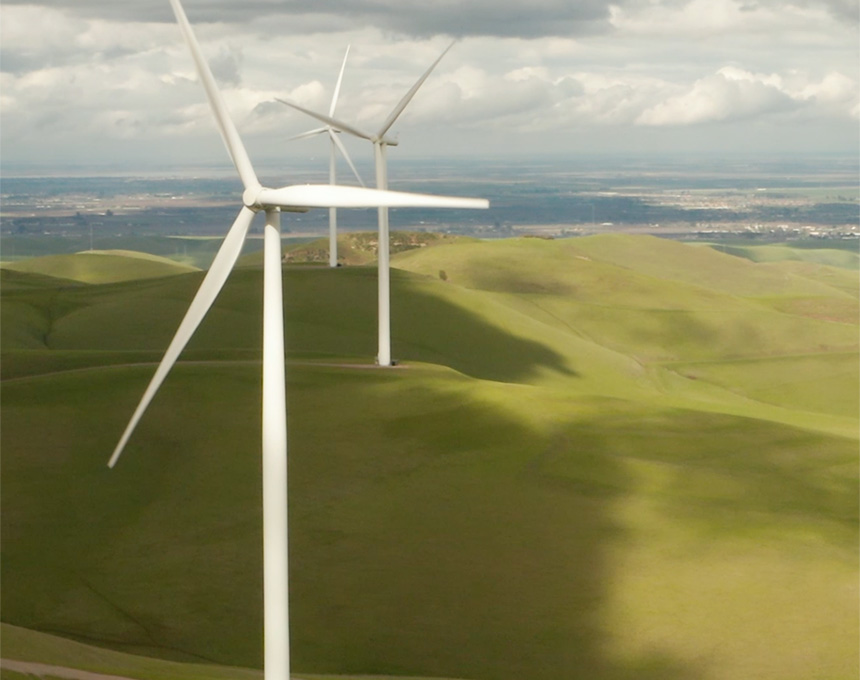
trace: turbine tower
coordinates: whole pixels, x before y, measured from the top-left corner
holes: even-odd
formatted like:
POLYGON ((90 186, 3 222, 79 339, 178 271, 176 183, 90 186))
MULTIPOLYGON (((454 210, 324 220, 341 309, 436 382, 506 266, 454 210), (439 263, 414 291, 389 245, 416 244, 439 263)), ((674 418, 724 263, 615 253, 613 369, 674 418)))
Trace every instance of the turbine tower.
POLYGON ((187 43, 222 137, 244 187, 239 213, 228 233, 110 459, 108 465, 113 468, 146 409, 180 354, 218 295, 239 255, 256 212, 265 212, 263 291, 263 359, 262 412, 264 597, 264 680, 286 680, 290 677, 288 595, 287 444, 284 333, 280 222, 280 210, 320 207, 353 207, 398 206, 487 208, 487 200, 455 198, 326 185, 297 185, 271 189, 261 186, 179 0, 169 0, 187 43))
MULTIPOLYGON (((291 139, 300 139, 327 133, 330 141, 329 184, 336 185, 336 152, 339 151, 348 164, 360 185, 365 186, 350 157, 345 147, 338 136, 339 130, 335 130, 331 125, 314 129, 296 136, 291 139)), ((337 208, 331 207, 329 211, 329 267, 337 267, 337 208)), ((350 47, 348 45, 345 54, 334 91, 328 115, 334 116, 350 47)))
MULTIPOLYGON (((287 100, 276 99, 280 102, 319 120, 331 128, 371 141, 374 146, 374 153, 377 190, 388 190, 387 147, 397 145, 397 141, 385 136, 421 86, 452 46, 453 41, 416 82, 397 104, 376 133, 369 133, 335 118, 331 115, 320 114, 287 100)), ((379 206, 378 211, 378 348, 377 361, 380 366, 391 366, 390 299, 390 267, 388 206, 379 206)))

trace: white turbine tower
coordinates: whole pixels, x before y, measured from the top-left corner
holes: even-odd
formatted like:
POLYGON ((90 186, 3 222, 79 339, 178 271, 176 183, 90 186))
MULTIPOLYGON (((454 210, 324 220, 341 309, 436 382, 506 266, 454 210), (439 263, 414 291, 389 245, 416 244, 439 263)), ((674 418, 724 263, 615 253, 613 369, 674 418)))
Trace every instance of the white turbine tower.
MULTIPOLYGON (((303 112, 325 123, 330 127, 370 141, 374 144, 374 151, 377 189, 388 190, 387 147, 397 145, 397 141, 385 136, 424 82, 454 43, 452 42, 403 97, 386 119, 377 133, 369 133, 328 115, 318 113, 286 100, 276 99, 281 103, 303 112)), ((391 366, 390 302, 389 227, 388 206, 379 206, 378 211, 378 350, 377 361, 380 366, 391 366)))
POLYGON ((181 352, 213 303, 240 253, 254 215, 265 211, 263 294, 263 358, 262 411, 264 586, 264 668, 266 680, 285 680, 289 678, 287 471, 287 449, 284 339, 280 226, 281 208, 404 206, 433 207, 484 208, 489 206, 485 200, 421 195, 326 185, 300 185, 271 189, 260 184, 236 129, 233 124, 179 0, 169 0, 189 48, 221 134, 244 186, 240 211, 226 237, 109 461, 110 468, 115 465, 135 427, 181 352))
MULTIPOLYGON (((331 125, 314 129, 296 136, 292 139, 300 139, 327 133, 330 140, 329 184, 336 185, 336 152, 339 151, 348 164, 360 185, 365 186, 350 157, 345 147, 337 135, 340 131, 334 129, 331 125)), ((337 267, 337 208, 331 207, 329 211, 329 267, 337 267)), ((348 45, 335 87, 328 115, 334 116, 350 47, 348 45)))

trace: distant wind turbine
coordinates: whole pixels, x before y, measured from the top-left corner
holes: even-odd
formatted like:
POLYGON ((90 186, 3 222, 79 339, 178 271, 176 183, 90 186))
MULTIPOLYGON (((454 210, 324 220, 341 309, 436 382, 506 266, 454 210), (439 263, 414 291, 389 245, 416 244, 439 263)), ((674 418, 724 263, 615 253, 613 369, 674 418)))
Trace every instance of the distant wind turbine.
MULTIPOLYGON (((330 141, 329 185, 336 185, 336 152, 339 151, 348 164, 360 185, 365 186, 350 157, 345 147, 338 136, 339 130, 334 129, 330 124, 323 127, 317 128, 293 137, 293 139, 301 139, 327 133, 330 141)), ((337 208, 331 207, 329 211, 329 267, 337 267, 337 208)), ((348 45, 335 87, 329 110, 329 116, 334 116, 350 47, 348 45)))
POLYGON ((108 463, 111 468, 115 465, 138 422, 183 349, 215 300, 240 253, 253 218, 257 212, 265 212, 263 291, 263 364, 262 409, 264 588, 264 680, 285 680, 289 678, 287 455, 284 334, 280 222, 280 210, 329 207, 419 206, 424 207, 487 208, 487 200, 455 198, 326 185, 297 185, 271 189, 260 184, 179 0, 169 0, 188 46, 223 140, 244 186, 240 211, 227 235, 108 463))
MULTIPOLYGON (((421 86, 452 46, 452 42, 418 80, 393 109, 382 125, 377 133, 369 133, 349 124, 334 118, 331 114, 327 116, 303 107, 293 102, 276 98, 280 102, 319 120, 330 127, 370 141, 374 144, 374 151, 377 189, 388 190, 387 147, 397 145, 397 141, 385 136, 421 86)), ((391 365, 389 233, 388 206, 379 206, 378 213, 378 349, 377 361, 380 366, 391 365)))

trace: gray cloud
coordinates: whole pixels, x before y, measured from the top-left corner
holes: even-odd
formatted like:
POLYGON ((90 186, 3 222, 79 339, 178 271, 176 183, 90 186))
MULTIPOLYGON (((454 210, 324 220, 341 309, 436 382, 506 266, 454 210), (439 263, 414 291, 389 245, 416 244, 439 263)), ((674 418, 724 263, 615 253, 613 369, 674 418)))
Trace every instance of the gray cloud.
POLYGON ((45 66, 45 59, 43 55, 30 52, 24 52, 17 50, 4 49, 0 49, 0 71, 15 74, 22 74, 45 66))
MULTIPOLYGON (((223 0, 187 0, 184 5, 192 23, 244 23, 265 18, 289 19, 278 24, 297 33, 309 30, 320 32, 344 30, 357 24, 372 25, 389 32, 420 37, 442 34, 458 37, 485 36, 529 38, 590 35, 610 32, 610 5, 634 8, 655 5, 651 0, 536 0, 527 3, 522 0, 384 0, 317 0, 311 4, 297 0, 246 0, 242 3, 223 0)), ((4 5, 26 4, 59 9, 81 17, 134 22, 173 22, 173 16, 167 0, 138 0, 134 3, 98 0, 5 0, 4 5)), ((856 22, 860 21, 860 5, 854 0, 742 0, 741 5, 746 9, 767 6, 782 8, 790 6, 823 8, 838 20, 856 22)), ((677 10, 689 4, 692 0, 659 0, 656 5, 677 10)))
MULTIPOLYGON (((377 26, 383 30, 414 36, 430 36, 440 34, 455 36, 479 35, 528 38, 592 34, 609 30, 609 0, 536 0, 526 3, 521 0, 501 0, 495 3, 484 0, 404 0, 318 0, 311 5, 295 0, 247 0, 241 3, 215 0, 202 0, 184 3, 191 23, 224 22, 241 22, 276 15, 294 18, 296 30, 304 30, 308 18, 317 30, 325 30, 326 21, 319 21, 324 16, 332 28, 342 29, 349 23, 360 23, 377 26)), ((135 22, 173 22, 173 16, 166 0, 142 0, 132 3, 97 0, 42 0, 39 5, 63 10, 82 17, 135 22)), ((4 0, 4 4, 33 4, 31 0, 4 0)))
POLYGON ((242 59, 241 51, 233 49, 222 48, 217 55, 209 60, 210 69, 218 82, 223 85, 237 86, 241 84, 241 78, 240 67, 242 59))
MULTIPOLYGON (((481 36, 531 38, 584 36, 611 32, 610 5, 633 9, 661 7, 678 10, 690 4, 691 0, 580 0, 574 2, 567 0, 433 0, 317 0, 311 4, 297 0, 246 0, 242 3, 223 0, 186 0, 184 5, 192 23, 246 23, 275 19, 279 30, 290 33, 343 31, 359 25, 374 26, 386 32, 416 37, 425 37, 442 34, 456 37, 481 36)), ((27 4, 58 9, 79 17, 132 22, 174 22, 167 0, 138 0, 134 3, 98 0, 4 0, 5 5, 27 4)), ((764 5, 782 10, 790 6, 822 8, 839 21, 860 22, 860 5, 854 0, 739 0, 742 9, 753 10, 764 5)))
POLYGON ((792 5, 802 7, 822 7, 836 19, 848 21, 855 23, 860 22, 860 4, 855 0, 791 0, 787 2, 784 0, 747 0, 749 5, 753 7, 764 5, 779 8, 783 8, 787 5, 792 5))

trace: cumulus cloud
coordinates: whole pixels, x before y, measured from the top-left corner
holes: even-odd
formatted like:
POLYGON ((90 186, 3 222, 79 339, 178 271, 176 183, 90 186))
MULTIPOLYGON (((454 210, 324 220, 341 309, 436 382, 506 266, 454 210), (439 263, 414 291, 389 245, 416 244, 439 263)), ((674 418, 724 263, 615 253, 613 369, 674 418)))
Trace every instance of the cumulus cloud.
MULTIPOLYGON (((803 121, 825 128, 833 121, 851 121, 860 111, 856 78, 856 31, 851 31, 851 6, 838 0, 609 0, 519 2, 411 2, 394 4, 394 0, 322 0, 309 5, 290 0, 251 0, 242 4, 217 0, 183 0, 195 30, 243 137, 280 135, 284 140, 317 124, 271 101, 283 96, 318 110, 327 109, 346 43, 353 43, 337 114, 365 128, 374 129, 449 41, 438 32, 464 36, 434 72, 392 131, 422 142, 430 138, 416 130, 458 130, 468 139, 481 131, 505 146, 516 134, 554 136, 558 130, 595 131, 691 130, 698 124, 744 125, 751 121, 803 121)), ((27 154, 30 147, 90 149, 103 140, 185 141, 218 139, 193 65, 165 0, 126 3, 101 0, 53 0, 34 5, 5 0, 1 3, 0 105, 4 156, 27 154)))
POLYGON ((708 122, 746 119, 763 114, 792 110, 799 104, 779 88, 778 78, 752 74, 730 67, 721 70, 716 74, 697 80, 689 90, 669 98, 642 112, 636 120, 636 124, 657 126, 676 125, 685 125, 708 122))
POLYGON ((840 109, 849 110, 855 118, 860 97, 857 82, 842 73, 834 72, 828 74, 819 82, 808 83, 797 90, 797 97, 809 100, 813 100, 824 106, 838 111, 840 109))
POLYGON ((716 74, 699 79, 683 92, 668 97, 643 111, 636 119, 636 124, 650 126, 690 125, 699 123, 732 121, 777 114, 805 111, 815 108, 818 116, 843 117, 853 116, 857 107, 858 89, 856 81, 840 73, 831 73, 818 82, 810 82, 807 77, 795 72, 787 75, 752 73, 730 65, 719 70, 716 74))

